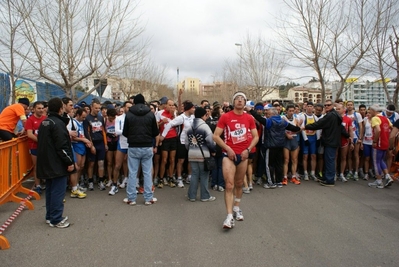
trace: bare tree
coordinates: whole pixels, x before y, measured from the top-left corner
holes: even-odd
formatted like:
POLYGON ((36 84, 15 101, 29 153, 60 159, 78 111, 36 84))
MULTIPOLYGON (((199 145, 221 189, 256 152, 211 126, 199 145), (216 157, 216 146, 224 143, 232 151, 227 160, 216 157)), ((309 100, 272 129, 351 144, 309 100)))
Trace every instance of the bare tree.
POLYGON ((396 86, 393 97, 393 104, 394 102, 396 106, 398 102, 399 86, 398 80, 399 78, 399 36, 397 31, 395 27, 391 27, 393 28, 393 32, 391 36, 390 37, 390 42, 392 54, 394 58, 395 63, 393 68, 395 69, 396 73, 396 86))
POLYGON ((327 43, 329 33, 327 30, 327 25, 332 25, 336 23, 337 9, 337 4, 330 0, 321 0, 317 1, 307 0, 283 0, 288 9, 287 14, 282 14, 281 18, 277 19, 277 23, 281 26, 276 28, 276 32, 281 41, 281 46, 293 61, 299 61, 303 65, 309 67, 315 71, 321 86, 321 96, 323 102, 325 99, 325 79, 327 68, 329 55, 327 43))
POLYGON ((287 65, 287 58, 277 50, 274 45, 273 45, 260 36, 254 38, 248 33, 238 53, 238 61, 231 62, 227 62, 225 68, 227 71, 229 79, 235 83, 240 85, 240 89, 247 92, 249 98, 254 99, 256 98, 261 99, 268 94, 272 92, 277 85, 281 83, 283 77, 283 73, 287 65))
MULTIPOLYGON (((32 9, 27 9, 23 16, 24 17, 19 16, 18 11, 18 7, 15 1, 7 0, 0 2, 0 8, 2 11, 0 15, 0 70, 9 74, 11 87, 11 100, 13 104, 15 101, 15 88, 16 82, 19 76, 23 75, 25 69, 23 68, 24 62, 24 57, 29 50, 24 52, 22 56, 16 52, 22 46, 24 42, 20 32, 23 25, 23 21, 30 15, 32 9)), ((4 95, 6 90, 3 90, 4 95)))
MULTIPOLYGON (((139 42, 139 37, 144 29, 139 26, 139 17, 135 13, 136 6, 134 1, 124 0, 109 1, 105 0, 45 0, 27 1, 19 0, 19 8, 20 16, 32 8, 31 14, 23 20, 24 24, 23 33, 26 40, 26 45, 31 46, 33 51, 26 59, 32 68, 38 72, 39 76, 61 87, 67 95, 76 98, 75 91, 75 86, 88 77, 105 78, 125 65, 142 60, 145 44, 139 42)), ((86 95, 94 91, 96 87, 89 90, 86 95)))
POLYGON ((393 103, 397 106, 397 93, 392 95, 391 94, 388 89, 387 84, 392 75, 397 76, 395 69, 395 55, 393 54, 391 38, 395 35, 395 29, 392 25, 397 25, 398 21, 397 17, 399 12, 399 4, 393 0, 378 0, 375 7, 376 19, 376 29, 377 29, 374 41, 371 49, 371 53, 365 58, 369 66, 366 68, 379 76, 388 102, 393 103), (374 69, 376 65, 378 69, 374 69), (394 99, 396 94, 396 102, 394 99))
POLYGON ((336 94, 336 98, 340 97, 344 90, 347 79, 357 70, 359 77, 361 69, 360 65, 366 54, 370 50, 379 30, 378 18, 382 15, 383 10, 380 10, 381 6, 376 5, 378 1, 356 0, 341 3, 345 3, 339 7, 336 19, 336 23, 326 25, 329 32, 329 39, 327 43, 328 53, 326 59, 329 63, 329 67, 334 70, 335 74, 339 77, 340 85, 336 94))

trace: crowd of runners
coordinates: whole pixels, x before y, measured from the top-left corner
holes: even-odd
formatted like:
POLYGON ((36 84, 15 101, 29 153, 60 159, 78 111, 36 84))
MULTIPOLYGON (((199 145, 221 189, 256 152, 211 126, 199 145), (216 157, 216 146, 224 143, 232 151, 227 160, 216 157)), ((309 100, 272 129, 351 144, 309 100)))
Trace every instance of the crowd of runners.
MULTIPOLYGON (((266 189, 282 188, 289 185, 297 186, 306 181, 315 181, 324 186, 334 186, 338 181, 344 183, 361 179, 370 180, 369 186, 381 189, 392 185, 396 172, 396 139, 399 129, 399 115, 392 104, 382 107, 376 105, 355 107, 353 101, 327 100, 324 104, 308 102, 283 106, 279 101, 257 103, 247 99, 244 93, 238 91, 231 99, 211 103, 204 99, 199 104, 188 100, 182 101, 184 94, 180 91, 177 103, 167 97, 147 102, 140 93, 119 105, 108 101, 102 103, 96 99, 89 103, 82 102, 76 103, 70 98, 62 98, 62 109, 59 113, 65 122, 70 144, 73 169, 68 169, 67 185, 71 198, 85 199, 92 190, 107 191, 110 196, 114 196, 122 189, 126 189, 126 197, 122 200, 129 205, 136 205, 137 194, 143 194, 146 206, 158 202, 153 195, 155 188, 184 188, 188 185, 187 197, 189 201, 197 201, 197 187, 201 188, 199 201, 207 202, 216 200, 211 190, 224 192, 227 216, 222 228, 233 228, 235 222, 245 219, 239 205, 243 194, 250 194, 255 184, 266 189), (214 166, 207 170, 209 157, 214 166)), ((26 134, 28 138, 30 153, 35 166, 39 158, 48 152, 38 139, 40 126, 50 118, 48 107, 53 100, 30 103, 28 99, 22 97, 17 103, 6 107, 0 115, 0 138, 4 141, 26 134)), ((62 228, 68 226, 67 217, 53 217, 47 213, 46 218, 50 225, 62 228)), ((40 194, 45 190, 44 178, 34 169, 35 184, 33 189, 40 194)), ((68 151, 62 150, 65 155, 69 155, 68 151)))

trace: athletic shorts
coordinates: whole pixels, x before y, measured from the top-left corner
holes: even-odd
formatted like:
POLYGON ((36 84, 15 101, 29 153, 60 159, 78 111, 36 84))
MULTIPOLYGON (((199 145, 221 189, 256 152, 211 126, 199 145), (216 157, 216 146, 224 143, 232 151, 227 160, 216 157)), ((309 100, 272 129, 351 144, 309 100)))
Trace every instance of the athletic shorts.
POLYGON ((104 161, 105 159, 105 154, 106 154, 104 142, 102 141, 98 141, 100 142, 93 142, 93 144, 96 149, 96 154, 93 155, 90 151, 89 147, 88 149, 87 147, 87 157, 88 161, 93 162, 100 161, 104 161))
POLYGON ((116 142, 108 142, 107 145, 108 147, 108 151, 116 151, 117 149, 117 147, 118 143, 116 142))
POLYGON ((285 144, 284 148, 288 149, 290 151, 295 151, 298 147, 299 145, 297 140, 295 136, 293 139, 287 139, 285 140, 285 144))
POLYGON ((371 157, 372 153, 372 145, 364 144, 363 145, 363 156, 366 157, 371 157))
POLYGON ((181 142, 178 142, 177 147, 177 158, 180 159, 186 159, 187 155, 188 155, 188 151, 185 146, 186 145, 179 143, 181 142))
MULTIPOLYGON (((236 167, 237 166, 242 162, 241 154, 240 156, 240 154, 236 154, 236 159, 237 160, 233 161, 236 167)), ((228 157, 227 153, 224 152, 222 155, 224 156, 222 157, 228 157)))
POLYGON ((37 156, 37 149, 29 149, 30 155, 37 156))
POLYGON ((82 156, 86 155, 86 145, 85 147, 84 143, 76 142, 78 143, 72 143, 73 150, 78 154, 82 156))
POLYGON ((310 146, 307 146, 306 147, 304 139, 302 142, 302 150, 303 154, 316 154, 317 151, 316 150, 317 137, 316 134, 314 135, 307 136, 310 143, 310 146))
POLYGON ((162 141, 161 150, 164 151, 170 151, 177 150, 177 137, 173 137, 175 138, 171 138, 165 139, 162 141))
POLYGON ((125 154, 127 154, 128 150, 126 147, 126 149, 122 149, 120 146, 120 144, 118 141, 117 146, 117 150, 125 154))

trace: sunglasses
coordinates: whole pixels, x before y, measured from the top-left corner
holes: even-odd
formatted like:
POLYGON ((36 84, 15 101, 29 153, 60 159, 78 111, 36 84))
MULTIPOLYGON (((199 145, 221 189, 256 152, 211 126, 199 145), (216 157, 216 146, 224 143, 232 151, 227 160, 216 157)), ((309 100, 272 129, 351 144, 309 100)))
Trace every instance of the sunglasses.
POLYGON ((325 104, 324 107, 328 107, 333 105, 332 104, 325 104))

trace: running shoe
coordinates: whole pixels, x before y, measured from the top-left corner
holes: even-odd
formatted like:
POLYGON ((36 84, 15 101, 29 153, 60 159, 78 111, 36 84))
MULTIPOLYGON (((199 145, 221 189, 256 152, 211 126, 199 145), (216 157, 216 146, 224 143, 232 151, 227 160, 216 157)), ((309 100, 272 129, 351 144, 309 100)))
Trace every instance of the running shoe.
POLYGON ((159 182, 159 178, 157 177, 155 177, 153 183, 155 186, 158 186, 159 182))
POLYGON ((310 179, 317 182, 318 180, 318 179, 314 174, 310 174, 310 179))
POLYGON ((144 187, 140 186, 138 189, 138 194, 143 194, 144 192, 144 187))
POLYGON ((92 191, 94 190, 94 183, 93 182, 89 182, 88 187, 89 190, 92 191))
POLYGON ((169 187, 173 188, 176 187, 175 183, 172 182, 174 181, 170 181, 169 183, 169 187))
POLYGON ((184 188, 184 184, 182 180, 183 179, 178 179, 178 184, 176 185, 180 188, 184 188))
POLYGON ((70 197, 73 198, 77 198, 82 199, 86 197, 86 194, 78 189, 74 190, 72 190, 71 193, 70 197))
POLYGON ((391 186, 394 181, 389 174, 386 174, 385 177, 385 187, 391 186))
POLYGON ((119 186, 119 187, 123 189, 124 188, 127 186, 128 179, 129 178, 125 177, 122 182, 119 186))
POLYGON ((221 186, 215 185, 212 187, 213 190, 223 192, 224 190, 225 189, 221 186))
MULTIPOLYGON (((68 216, 65 216, 62 220, 61 222, 65 223, 68 219, 68 216)), ((46 224, 50 224, 50 220, 46 220, 46 224)))
POLYGON ((359 180, 359 176, 358 173, 354 173, 353 178, 354 181, 358 181, 359 180))
POLYGON ((251 182, 249 185, 249 189, 252 190, 253 190, 253 184, 251 182))
POLYGON ((33 190, 40 195, 42 194, 42 189, 40 185, 36 185, 38 186, 35 186, 33 190))
POLYGON ((125 203, 132 206, 136 205, 136 202, 128 199, 129 198, 124 198, 123 201, 125 203))
POLYGON ((58 224, 54 225, 50 223, 50 225, 49 223, 50 227, 62 228, 66 228, 70 226, 70 223, 68 222, 61 222, 63 221, 59 222, 58 224))
POLYGON ((112 180, 111 179, 109 180, 108 181, 106 185, 106 187, 111 187, 112 185, 112 180))
POLYGON ((307 173, 305 173, 304 176, 304 181, 309 181, 309 177, 307 173))
POLYGON ((284 185, 288 185, 288 178, 284 177, 282 183, 284 185))
POLYGON ((257 186, 258 185, 262 185, 262 177, 258 177, 256 181, 257 186))
POLYGON ((274 184, 264 183, 263 187, 266 189, 274 189, 278 186, 274 184))
POLYGON ((148 206, 156 203, 157 201, 157 199, 155 198, 153 198, 149 201, 145 201, 144 205, 148 206))
POLYGON ((230 229, 234 227, 235 225, 234 219, 232 217, 231 219, 227 217, 223 224, 223 228, 226 229, 230 229))
POLYGON ((242 190, 242 192, 246 194, 250 194, 250 189, 248 187, 244 187, 242 190))
POLYGON ((294 176, 293 176, 290 181, 290 182, 296 184, 294 185, 299 185, 302 183, 294 176))
POLYGON ((98 190, 99 188, 101 192, 102 191, 106 189, 104 184, 101 180, 98 184, 98 190))
POLYGON ((202 202, 211 202, 216 200, 216 197, 212 196, 210 198, 206 199, 201 199, 202 202))
POLYGON ((280 182, 276 184, 277 186, 277 188, 282 188, 283 186, 284 185, 280 182))
POLYGON ((383 189, 384 187, 384 186, 381 180, 377 180, 377 178, 374 182, 370 183, 368 183, 368 186, 371 187, 375 187, 379 189, 383 189))
POLYGON ((116 195, 114 194, 118 193, 118 188, 119 187, 112 185, 111 189, 108 194, 111 195, 116 195))
POLYGON ((244 219, 244 217, 241 210, 240 209, 237 211, 233 211, 233 218, 234 218, 238 221, 243 221, 244 219))
POLYGON ((348 180, 347 181, 348 177, 348 175, 345 179, 345 177, 342 173, 341 175, 340 173, 339 180, 343 182, 347 182, 348 180))

